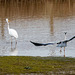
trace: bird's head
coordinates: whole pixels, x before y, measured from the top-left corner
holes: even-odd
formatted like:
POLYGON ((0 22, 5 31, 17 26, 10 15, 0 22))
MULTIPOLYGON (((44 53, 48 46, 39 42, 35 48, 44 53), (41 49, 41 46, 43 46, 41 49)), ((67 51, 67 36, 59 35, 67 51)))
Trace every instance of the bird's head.
POLYGON ((9 23, 8 17, 7 19, 6 17, 6 22, 9 23))
POLYGON ((66 36, 67 33, 68 32, 64 32, 66 36))

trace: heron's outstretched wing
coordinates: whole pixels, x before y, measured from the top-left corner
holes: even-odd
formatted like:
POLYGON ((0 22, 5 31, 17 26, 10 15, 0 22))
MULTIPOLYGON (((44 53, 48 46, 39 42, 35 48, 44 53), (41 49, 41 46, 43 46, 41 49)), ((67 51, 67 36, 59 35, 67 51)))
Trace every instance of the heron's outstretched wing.
POLYGON ((74 39, 75 37, 74 35, 71 39, 67 40, 64 40, 68 42, 74 39))
POLYGON ((64 42, 68 42, 74 39, 75 37, 74 35, 73 37, 68 40, 62 41, 64 42))
POLYGON ((41 43, 37 43, 30 41, 30 42, 36 46, 43 46, 50 45, 54 45, 56 43, 47 43, 45 44, 41 43))

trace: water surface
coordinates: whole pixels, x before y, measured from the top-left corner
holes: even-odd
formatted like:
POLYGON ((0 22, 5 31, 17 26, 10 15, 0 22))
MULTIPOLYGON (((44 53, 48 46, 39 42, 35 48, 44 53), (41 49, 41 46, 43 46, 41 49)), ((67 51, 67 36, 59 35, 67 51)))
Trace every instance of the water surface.
MULTIPOLYGON (((61 54, 60 52, 60 48, 56 47, 56 45, 51 46, 47 46, 37 47, 30 43, 30 41, 32 41, 42 43, 54 42, 58 42, 62 40, 64 40, 64 32, 67 32, 67 39, 69 39, 75 35, 75 0, 7 0, 1 0, 0 3, 0 35, 0 55, 3 56, 35 56, 64 56, 64 52, 63 48, 61 54), (7 17, 10 21, 10 28, 11 28, 15 29, 18 33, 19 37, 17 40, 18 42, 16 48, 15 47, 15 40, 13 37, 13 43, 11 46, 11 39, 7 29, 7 24, 5 20, 7 17)), ((68 41, 68 46, 66 47, 65 56, 68 57, 75 57, 75 39, 69 42, 68 41)))

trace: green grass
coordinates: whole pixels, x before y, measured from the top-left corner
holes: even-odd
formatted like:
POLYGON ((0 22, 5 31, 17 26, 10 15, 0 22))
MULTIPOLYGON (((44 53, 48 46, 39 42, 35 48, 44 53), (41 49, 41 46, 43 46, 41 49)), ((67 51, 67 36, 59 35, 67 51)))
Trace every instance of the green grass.
POLYGON ((0 75, 4 74, 2 75, 7 74, 18 74, 33 73, 40 73, 47 74, 51 72, 56 73, 57 72, 61 73, 59 72, 65 72, 66 74, 70 74, 68 73, 72 72, 72 74, 75 74, 74 70, 75 72, 75 58, 69 58, 65 57, 67 58, 61 57, 35 57, 21 56, 2 56, 4 57, 0 57, 0 75))

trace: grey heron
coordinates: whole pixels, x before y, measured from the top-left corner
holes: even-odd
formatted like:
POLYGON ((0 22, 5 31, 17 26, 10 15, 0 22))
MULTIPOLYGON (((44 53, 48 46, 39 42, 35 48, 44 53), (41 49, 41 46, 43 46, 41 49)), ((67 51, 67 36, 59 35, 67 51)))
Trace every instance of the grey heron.
MULTIPOLYGON (((75 37, 74 35, 72 38, 71 38, 67 40, 66 40, 66 36, 67 32, 65 32, 65 40, 63 41, 62 41, 55 43, 38 43, 30 41, 30 42, 36 46, 42 46, 53 45, 57 44, 57 47, 61 47, 60 48, 64 47, 64 52, 65 50, 66 45, 67 47, 67 42, 68 42, 74 39, 75 37)), ((61 52, 61 49, 60 50, 61 52)))

